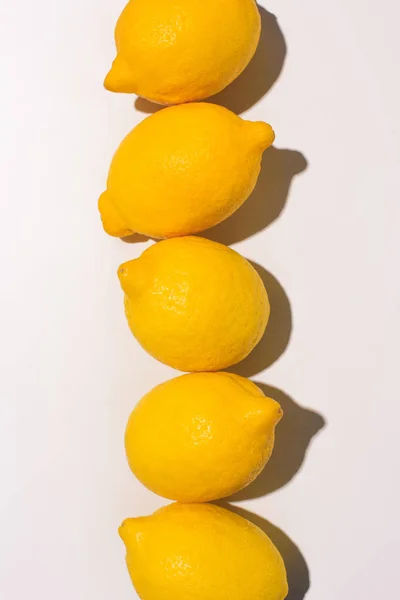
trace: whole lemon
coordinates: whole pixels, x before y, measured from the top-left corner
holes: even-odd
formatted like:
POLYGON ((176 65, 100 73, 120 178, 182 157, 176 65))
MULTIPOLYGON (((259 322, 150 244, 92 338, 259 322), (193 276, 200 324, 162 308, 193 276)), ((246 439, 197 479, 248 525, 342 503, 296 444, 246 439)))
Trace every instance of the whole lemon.
POLYGON ((144 485, 158 495, 181 502, 205 502, 222 498, 239 491, 252 482, 259 474, 269 459, 273 449, 275 427, 282 416, 282 409, 276 401, 266 397, 254 383, 238 375, 222 372, 218 373, 194 373, 178 377, 159 385, 142 398, 132 413, 126 430, 125 444, 128 461, 132 471, 144 485))
POLYGON ((288 592, 286 572, 282 557, 267 535, 254 524, 230 511, 211 504, 172 504, 155 512, 152 516, 125 520, 118 531, 126 547, 126 560, 131 579, 139 597, 144 600, 284 600, 288 592))
POLYGON ((256 2, 252 0, 131 0, 121 14, 116 27, 115 36, 117 56, 105 80, 105 86, 108 90, 116 92, 134 93, 162 104, 176 104, 206 98, 222 90, 241 73, 253 57, 260 38, 261 21, 256 2))
POLYGON ((118 273, 122 288, 125 293, 125 311, 132 332, 144 349, 156 359, 180 371, 218 371, 236 363, 245 358, 259 342, 266 328, 270 311, 268 297, 261 278, 249 262, 236 252, 221 244, 197 237, 182 237, 162 241, 152 245, 138 259, 127 262, 120 267, 118 273))
POLYGON ((165 109, 143 120, 124 140, 114 156, 109 173, 106 192, 99 199, 99 207, 106 232, 119 237, 133 233, 139 233, 158 238, 171 237, 199 232, 215 225, 231 215, 248 197, 254 188, 260 171, 262 153, 274 141, 274 133, 270 125, 260 122, 247 122, 223 107, 205 103, 195 103, 165 109))

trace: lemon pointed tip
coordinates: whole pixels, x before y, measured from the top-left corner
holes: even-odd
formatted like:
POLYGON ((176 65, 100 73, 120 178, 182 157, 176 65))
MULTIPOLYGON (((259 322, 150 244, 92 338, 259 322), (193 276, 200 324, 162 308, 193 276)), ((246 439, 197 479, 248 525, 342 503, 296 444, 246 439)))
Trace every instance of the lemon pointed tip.
POLYGON ((124 59, 123 60, 118 54, 104 80, 104 87, 109 91, 123 93, 133 93, 135 92, 132 72, 131 72, 130 68, 124 59))
POLYGON ((117 274, 121 284, 123 287, 123 285, 125 281, 128 276, 129 272, 129 263, 123 263, 118 269, 117 274))
POLYGON ((264 409, 263 411, 266 419, 273 423, 274 426, 277 425, 283 416, 283 411, 281 405, 276 401, 271 398, 265 397, 264 400, 264 409))
POLYGON ((134 259, 122 264, 117 271, 117 275, 119 279, 121 287, 125 294, 129 296, 137 292, 141 288, 142 284, 142 280, 143 274, 141 268, 138 269, 140 263, 140 259, 134 259))
POLYGON ((114 206, 107 190, 100 197, 98 203, 98 207, 105 232, 114 237, 118 237, 123 238, 132 235, 134 232, 127 227, 123 219, 114 206))
POLYGON ((117 90, 115 84, 115 79, 112 68, 107 74, 104 80, 104 88, 109 91, 116 92, 117 90))
POLYGON ((251 123, 253 132, 254 138, 263 151, 273 144, 275 137, 275 133, 272 127, 267 123, 259 121, 258 122, 251 123))
POLYGON ((136 543, 141 535, 141 524, 143 520, 143 516, 142 518, 129 518, 124 520, 118 530, 119 535, 126 547, 135 543, 136 543))
POLYGON ((270 398, 262 397, 257 404, 257 409, 252 410, 248 413, 247 418, 253 418, 256 423, 263 427, 274 428, 279 422, 283 416, 283 411, 279 403, 274 400, 270 398))

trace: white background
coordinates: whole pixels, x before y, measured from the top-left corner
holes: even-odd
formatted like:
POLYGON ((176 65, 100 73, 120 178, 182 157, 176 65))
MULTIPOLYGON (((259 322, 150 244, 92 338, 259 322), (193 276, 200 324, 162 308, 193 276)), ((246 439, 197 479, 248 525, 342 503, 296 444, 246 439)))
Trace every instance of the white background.
MULTIPOLYGON (((292 591, 289 600, 340 600, 395 598, 398 592, 399 504, 399 368, 400 302, 399 65, 398 3, 391 0, 339 0, 335 3, 270 0, 267 8, 278 15, 279 26, 264 12, 265 35, 251 70, 217 100, 251 118, 270 120, 277 133, 276 148, 265 155, 263 176, 255 195, 239 213, 209 235, 232 246, 267 270, 274 315, 268 339, 238 371, 270 386, 287 413, 279 430, 275 456, 260 480, 234 501, 271 534, 286 559, 292 591)), ((0 448, 1 474, 0 597, 6 600, 126 600, 135 598, 124 564, 124 549, 116 530, 122 518, 150 513, 165 502, 140 486, 129 472, 122 447, 126 419, 137 400, 154 385, 176 374, 147 356, 131 336, 125 321, 116 270, 121 262, 138 256, 150 242, 126 244, 103 234, 97 212, 97 196, 103 191, 110 158, 121 140, 150 106, 142 101, 135 110, 133 97, 106 93, 101 82, 114 56, 113 26, 124 4, 123 0, 24 0, 2 3, 0 31, 1 57, 1 393, 0 448)))

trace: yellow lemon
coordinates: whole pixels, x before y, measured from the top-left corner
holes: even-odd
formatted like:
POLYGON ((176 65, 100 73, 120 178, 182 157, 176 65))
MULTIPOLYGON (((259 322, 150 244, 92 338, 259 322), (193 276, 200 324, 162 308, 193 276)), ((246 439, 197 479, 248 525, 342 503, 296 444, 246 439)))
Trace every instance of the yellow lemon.
POLYGON ((260 37, 261 21, 255 0, 131 0, 121 14, 116 27, 115 36, 117 56, 105 80, 105 86, 108 90, 116 92, 134 93, 163 104, 176 104, 206 98, 220 91, 233 81, 245 68, 255 53, 260 37))
POLYGON ((139 597, 144 600, 284 600, 288 592, 286 572, 282 557, 267 535, 254 524, 230 511, 211 504, 172 504, 155 512, 152 516, 126 520, 120 527, 119 533, 126 546, 126 560, 131 579, 139 597))
POLYGON ((104 227, 108 234, 120 237, 132 233, 138 233, 160 238, 196 233, 217 224, 232 214, 248 197, 254 188, 260 171, 262 153, 274 141, 274 133, 270 125, 260 122, 247 122, 223 107, 205 103, 195 103, 165 109, 143 120, 124 140, 115 154, 109 173, 106 192, 100 198, 99 205, 104 227))
POLYGON ((146 487, 161 496, 181 502, 205 502, 226 497, 244 488, 257 477, 269 459, 273 449, 275 427, 282 416, 282 409, 276 401, 266 397, 254 383, 238 375, 223 373, 194 373, 175 378, 156 387, 141 400, 131 414, 125 436, 125 444, 128 461, 132 471, 146 487))
POLYGON ((236 363, 245 358, 259 342, 266 328, 270 311, 267 293, 260 277, 251 264, 238 253, 221 244, 197 237, 182 237, 166 240, 152 245, 138 259, 127 262, 120 267, 118 273, 122 288, 125 293, 125 311, 132 333, 147 352, 160 361, 181 371, 218 371, 236 363))

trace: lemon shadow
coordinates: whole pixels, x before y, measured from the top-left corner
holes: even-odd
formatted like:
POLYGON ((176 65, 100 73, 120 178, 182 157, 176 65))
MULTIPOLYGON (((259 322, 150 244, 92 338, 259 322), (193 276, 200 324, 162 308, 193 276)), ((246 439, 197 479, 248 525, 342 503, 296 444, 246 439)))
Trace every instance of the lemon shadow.
POLYGON ((292 330, 292 314, 290 302, 285 291, 279 282, 272 274, 255 262, 249 261, 259 274, 268 293, 271 309, 270 318, 264 336, 249 356, 239 363, 231 367, 227 370, 248 378, 256 376, 277 361, 284 353, 289 343, 292 330))
POLYGON ((255 55, 241 75, 223 90, 207 101, 224 106, 237 114, 243 113, 259 102, 270 90, 279 78, 283 68, 287 51, 286 42, 275 15, 269 12, 265 8, 258 6, 261 18, 261 36, 255 55))
POLYGON ((282 530, 275 526, 267 520, 251 512, 228 503, 218 501, 216 504, 235 513, 251 522, 260 528, 272 541, 280 553, 284 561, 287 573, 289 588, 289 593, 285 600, 303 600, 305 597, 310 587, 310 580, 309 569, 305 559, 302 553, 298 547, 282 530))
MULTIPOLYGON (((225 89, 206 101, 224 106, 237 114, 243 113, 259 102, 268 92, 278 79, 282 71, 285 60, 287 49, 285 39, 275 16, 262 7, 258 6, 261 18, 261 35, 258 47, 254 56, 242 74, 225 89)), ((138 111, 148 114, 156 112, 164 107, 140 97, 135 100, 135 106, 138 111)))
MULTIPOLYGON (((136 233, 120 238, 124 243, 133 244, 146 242, 153 238, 137 233, 136 233)), ((155 240, 153 241, 157 241, 159 240, 155 240)))
POLYGON ((260 174, 255 189, 245 203, 230 217, 218 225, 208 230, 204 234, 208 239, 229 245, 245 240, 266 228, 279 217, 285 206, 289 195, 292 181, 295 176, 306 170, 307 162, 304 156, 300 152, 288 149, 279 149, 273 146, 264 152, 260 174))

